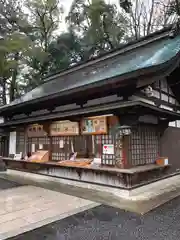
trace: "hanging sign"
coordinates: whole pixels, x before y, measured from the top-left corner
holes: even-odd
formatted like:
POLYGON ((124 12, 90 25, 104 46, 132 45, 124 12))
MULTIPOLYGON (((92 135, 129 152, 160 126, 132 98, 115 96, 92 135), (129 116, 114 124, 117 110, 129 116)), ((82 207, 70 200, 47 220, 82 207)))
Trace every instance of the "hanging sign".
POLYGON ((31 124, 33 125, 29 125, 27 129, 27 135, 29 138, 34 137, 42 137, 47 136, 47 134, 44 130, 43 125, 37 124, 31 124))
POLYGON ((68 121, 61 121, 53 122, 50 127, 50 135, 53 136, 62 136, 75 135, 79 135, 79 126, 78 122, 73 122, 66 120, 68 121))
POLYGON ((120 126, 119 129, 118 127, 120 135, 123 136, 130 135, 131 133, 131 127, 129 126, 122 125, 124 126, 120 126))
POLYGON ((97 117, 91 117, 83 119, 81 123, 81 128, 82 134, 107 134, 107 117, 101 116, 97 117))
POLYGON ((114 145, 112 144, 104 144, 103 147, 103 154, 114 155, 114 145))

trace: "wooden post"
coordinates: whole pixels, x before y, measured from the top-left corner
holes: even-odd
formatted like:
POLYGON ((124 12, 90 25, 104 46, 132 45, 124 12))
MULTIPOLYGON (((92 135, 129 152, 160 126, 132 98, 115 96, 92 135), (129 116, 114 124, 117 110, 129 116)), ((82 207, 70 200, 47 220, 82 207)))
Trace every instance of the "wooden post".
POLYGON ((124 168, 128 168, 129 166, 129 159, 130 161, 129 156, 129 136, 127 135, 128 136, 123 136, 123 154, 122 158, 123 164, 122 163, 123 167, 124 168))
POLYGON ((49 161, 52 161, 52 150, 53 146, 52 137, 50 131, 51 122, 50 121, 48 122, 43 123, 43 128, 46 133, 47 133, 47 137, 49 138, 49 150, 48 148, 49 156, 49 161))
POLYGON ((28 139, 27 132, 27 128, 28 127, 24 126, 24 153, 23 151, 24 158, 27 154, 27 149, 28 139))
POLYGON ((122 136, 119 136, 119 137, 115 139, 115 166, 119 168, 123 168, 122 152, 123 151, 122 146, 122 136))

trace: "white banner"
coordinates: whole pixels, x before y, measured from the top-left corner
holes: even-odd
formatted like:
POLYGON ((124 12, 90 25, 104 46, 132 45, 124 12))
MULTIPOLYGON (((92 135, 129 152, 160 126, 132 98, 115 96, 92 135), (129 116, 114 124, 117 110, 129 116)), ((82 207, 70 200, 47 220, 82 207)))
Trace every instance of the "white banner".
POLYGON ((9 143, 9 154, 16 154, 16 132, 14 131, 15 132, 10 132, 9 143))

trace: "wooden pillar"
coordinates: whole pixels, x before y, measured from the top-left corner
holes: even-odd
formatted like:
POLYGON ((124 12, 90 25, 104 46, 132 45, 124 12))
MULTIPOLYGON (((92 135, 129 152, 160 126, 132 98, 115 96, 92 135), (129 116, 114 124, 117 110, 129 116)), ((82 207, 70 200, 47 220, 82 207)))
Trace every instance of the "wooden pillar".
POLYGON ((27 128, 28 127, 24 126, 24 153, 23 151, 24 158, 26 156, 28 151, 27 147, 28 141, 27 128))
POLYGON ((49 138, 49 150, 48 148, 49 154, 49 161, 52 161, 52 146, 53 146, 51 133, 50 132, 50 128, 51 122, 50 121, 48 122, 43 123, 43 128, 46 133, 47 133, 47 137, 49 138))
POLYGON ((120 136, 118 137, 120 138, 116 139, 115 150, 115 155, 116 167, 121 168, 128 168, 129 164, 129 136, 120 136))
POLYGON ((128 168, 130 164, 129 165, 130 161, 130 156, 131 158, 130 153, 130 144, 131 144, 130 140, 130 136, 128 135, 124 136, 123 137, 123 154, 122 158, 123 164, 122 163, 123 167, 124 168, 128 168))
POLYGON ((123 158, 122 153, 123 148, 122 143, 122 137, 119 136, 118 138, 115 138, 115 166, 119 168, 123 168, 123 161, 122 156, 123 158))

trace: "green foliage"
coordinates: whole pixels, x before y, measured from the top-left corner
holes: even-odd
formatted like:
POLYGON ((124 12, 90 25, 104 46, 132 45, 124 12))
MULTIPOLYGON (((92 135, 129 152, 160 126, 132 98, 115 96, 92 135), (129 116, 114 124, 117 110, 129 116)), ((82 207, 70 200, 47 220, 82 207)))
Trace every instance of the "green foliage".
POLYGON ((34 40, 38 46, 42 47, 45 52, 46 52, 49 44, 53 38, 54 31, 57 30, 59 23, 60 14, 62 13, 62 9, 58 5, 58 0, 28 0, 26 6, 28 10, 31 14, 29 16, 29 21, 33 27, 33 30, 34 40))
POLYGON ((25 74, 25 77, 28 78, 28 86, 28 90, 38 85, 43 82, 43 77, 49 73, 51 67, 49 63, 51 58, 49 50, 51 42, 54 40, 54 36, 55 32, 58 28, 60 22, 60 18, 63 12, 62 8, 59 4, 58 0, 28 0, 26 3, 26 7, 30 13, 28 17, 28 21, 32 24, 30 37, 33 43, 32 47, 28 53, 30 55, 26 57, 26 62, 29 68, 29 72, 25 74))
POLYGON ((48 50, 50 54, 50 68, 51 72, 57 72, 58 70, 62 70, 67 68, 73 64, 81 60, 81 45, 78 38, 77 37, 73 32, 66 32, 68 33, 64 33, 57 37, 50 45, 48 50))
POLYGON ((28 24, 26 20, 25 14, 23 12, 21 8, 22 7, 20 1, 4 0, 0 0, 0 35, 1 33, 0 63, 1 68, 0 71, 0 77, 1 81, 0 84, 0 88, 2 92, 3 103, 6 104, 6 97, 7 93, 10 97, 10 100, 13 100, 16 96, 16 88, 18 80, 18 69, 20 61, 24 53, 26 52, 29 45, 29 40, 25 33, 28 28, 28 24))
POLYGON ((103 0, 94 0, 88 1, 74 0, 67 18, 67 21, 70 27, 71 31, 78 35, 82 46, 84 58, 90 58, 97 55, 101 54, 106 51, 116 48, 121 42, 125 32, 125 25, 126 21, 122 14, 118 11, 117 6, 112 4, 108 4, 103 0))

